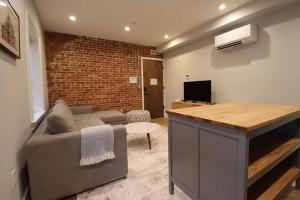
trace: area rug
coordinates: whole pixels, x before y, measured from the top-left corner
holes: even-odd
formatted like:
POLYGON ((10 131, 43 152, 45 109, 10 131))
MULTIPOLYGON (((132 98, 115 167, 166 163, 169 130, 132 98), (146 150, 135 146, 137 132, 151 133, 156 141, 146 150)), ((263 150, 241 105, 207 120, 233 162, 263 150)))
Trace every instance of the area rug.
POLYGON ((167 128, 163 126, 160 131, 151 133, 152 150, 149 149, 146 135, 138 134, 130 134, 127 136, 128 144, 128 165, 129 171, 126 179, 121 179, 100 187, 91 190, 77 195, 77 200, 189 200, 189 198, 181 191, 175 187, 175 195, 170 195, 168 191, 168 147, 167 128))

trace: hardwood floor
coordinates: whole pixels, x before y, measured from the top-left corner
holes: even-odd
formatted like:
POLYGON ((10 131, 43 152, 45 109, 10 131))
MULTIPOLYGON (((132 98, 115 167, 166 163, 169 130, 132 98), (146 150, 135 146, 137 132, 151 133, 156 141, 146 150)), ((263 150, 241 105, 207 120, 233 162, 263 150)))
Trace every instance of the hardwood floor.
MULTIPOLYGON (((287 195, 287 196, 280 200, 299 200, 300 198, 300 190, 291 190, 287 195)), ((162 126, 167 126, 168 124, 168 122, 166 118, 156 118, 151 120, 152 122, 160 124, 162 126)), ((71 196, 67 198, 61 199, 64 200, 76 200, 76 195, 72 196, 71 196)))
POLYGON ((152 119, 150 120, 154 123, 160 124, 162 126, 167 126, 168 124, 168 122, 166 118, 155 118, 157 119, 152 119))

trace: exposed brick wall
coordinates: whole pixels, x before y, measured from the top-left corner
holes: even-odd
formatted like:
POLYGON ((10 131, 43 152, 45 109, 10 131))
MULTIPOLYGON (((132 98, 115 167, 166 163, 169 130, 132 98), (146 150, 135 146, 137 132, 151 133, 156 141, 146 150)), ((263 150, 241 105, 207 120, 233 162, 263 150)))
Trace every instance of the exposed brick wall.
MULTIPOLYGON (((141 91, 137 84, 130 84, 128 80, 129 76, 138 76, 140 81, 140 70, 138 67, 138 50, 137 45, 133 44, 94 38, 57 33, 47 32, 45 34, 46 47, 47 67, 48 80, 49 102, 51 107, 58 98, 63 98, 70 105, 92 105, 94 111, 100 110, 117 109, 123 109, 126 111, 134 109, 141 109, 142 106, 141 91)), ((154 47, 139 46, 139 56, 152 57, 150 50, 154 47)))

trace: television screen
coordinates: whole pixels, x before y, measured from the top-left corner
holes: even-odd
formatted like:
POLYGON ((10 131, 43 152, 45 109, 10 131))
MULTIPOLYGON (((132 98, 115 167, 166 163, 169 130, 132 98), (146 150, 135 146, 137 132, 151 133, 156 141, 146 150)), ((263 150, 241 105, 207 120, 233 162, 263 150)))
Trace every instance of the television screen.
POLYGON ((206 102, 210 103, 211 101, 211 81, 209 80, 205 81, 198 81, 188 82, 184 82, 184 100, 187 101, 195 101, 206 102))

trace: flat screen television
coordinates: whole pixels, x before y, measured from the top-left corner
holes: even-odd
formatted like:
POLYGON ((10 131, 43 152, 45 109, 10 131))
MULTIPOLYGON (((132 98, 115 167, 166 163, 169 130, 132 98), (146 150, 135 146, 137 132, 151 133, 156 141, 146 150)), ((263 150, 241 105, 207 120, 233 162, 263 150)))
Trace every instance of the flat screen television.
POLYGON ((210 103, 211 101, 211 81, 209 80, 205 80, 207 81, 200 81, 184 82, 184 100, 187 101, 195 101, 206 102, 210 103))

